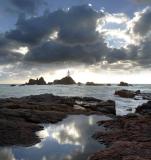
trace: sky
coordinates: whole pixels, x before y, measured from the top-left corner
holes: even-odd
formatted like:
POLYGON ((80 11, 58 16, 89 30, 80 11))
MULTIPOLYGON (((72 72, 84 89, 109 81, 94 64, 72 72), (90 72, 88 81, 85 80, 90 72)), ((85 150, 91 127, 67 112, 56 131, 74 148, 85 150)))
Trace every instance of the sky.
POLYGON ((125 81, 129 83, 150 83, 151 75, 151 0, 68 0, 0 0, 0 83, 24 83, 30 78, 36 78, 42 76, 49 82, 63 77, 67 75, 68 69, 76 82, 84 82, 92 81, 96 83, 118 83, 121 81, 125 81))

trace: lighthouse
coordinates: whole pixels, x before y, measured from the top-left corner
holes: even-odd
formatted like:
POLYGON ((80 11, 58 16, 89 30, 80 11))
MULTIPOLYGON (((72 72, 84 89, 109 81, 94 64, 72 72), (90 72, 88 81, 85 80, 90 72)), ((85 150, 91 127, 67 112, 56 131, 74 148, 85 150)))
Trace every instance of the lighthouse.
POLYGON ((70 77, 70 71, 68 69, 67 76, 68 77, 70 77))

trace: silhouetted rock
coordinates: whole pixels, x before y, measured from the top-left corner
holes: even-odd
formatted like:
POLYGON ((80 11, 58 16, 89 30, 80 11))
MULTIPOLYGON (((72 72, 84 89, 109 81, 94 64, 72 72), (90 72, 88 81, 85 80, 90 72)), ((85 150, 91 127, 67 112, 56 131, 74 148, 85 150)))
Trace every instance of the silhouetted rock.
POLYGON ((17 86, 14 84, 9 85, 12 87, 17 86))
POLYGON ((52 85, 54 83, 52 82, 48 82, 48 85, 52 85))
POLYGON ((140 90, 135 91, 127 90, 124 89, 122 90, 115 91, 115 95, 117 95, 123 98, 133 98, 137 95, 140 94, 140 90))
POLYGON ((87 82, 86 85, 91 86, 101 86, 105 84, 99 84, 92 82, 87 82))
POLYGON ((132 85, 125 82, 119 82, 121 83, 117 85, 119 86, 132 86, 132 85))
POLYGON ((25 86, 27 84, 21 84, 18 86, 25 86))
POLYGON ((76 84, 76 82, 71 78, 73 77, 67 76, 59 80, 54 80, 53 84, 58 84, 69 85, 76 84))
POLYGON ((38 78, 40 79, 37 78, 36 80, 34 79, 29 79, 29 82, 25 84, 28 85, 46 85, 46 83, 43 77, 38 78))
POLYGON ((78 82, 77 85, 81 86, 83 84, 80 82, 78 82))

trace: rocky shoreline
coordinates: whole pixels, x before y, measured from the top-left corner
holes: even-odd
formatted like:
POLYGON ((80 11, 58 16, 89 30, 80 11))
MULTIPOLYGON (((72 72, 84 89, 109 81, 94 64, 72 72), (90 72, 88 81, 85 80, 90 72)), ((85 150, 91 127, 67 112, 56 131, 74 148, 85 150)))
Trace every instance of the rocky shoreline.
POLYGON ((151 158, 151 101, 149 101, 136 109, 136 113, 121 117, 116 117, 115 119, 106 121, 101 121, 97 124, 102 125, 106 127, 106 131, 104 132, 98 132, 93 135, 93 137, 97 140, 101 142, 104 142, 108 146, 107 148, 96 153, 89 158, 89 160, 141 160, 150 160, 151 158))
MULTIPOLYGON (((98 125, 102 125, 106 128, 106 132, 98 132, 93 135, 93 138, 102 143, 106 144, 107 148, 91 155, 88 159, 93 160, 147 160, 151 159, 151 100, 136 109, 136 113, 123 116, 116 116, 115 102, 111 100, 105 101, 91 97, 76 97, 56 96, 52 94, 43 94, 41 95, 34 95, 18 98, 12 98, 0 99, 0 142, 1 146, 10 146, 14 145, 21 146, 31 146, 40 142, 40 138, 36 134, 36 132, 41 130, 44 128, 39 124, 44 123, 56 123, 64 119, 69 115, 74 115, 78 114, 91 115, 91 114, 104 115, 112 116, 113 120, 102 121, 98 122, 98 125)), ((140 92, 133 91, 134 94, 140 94, 140 92)), ((132 94, 132 92, 126 91, 126 94, 132 94)))
POLYGON ((65 97, 55 96, 51 94, 45 94, 41 95, 30 96, 19 98, 14 98, 0 99, 0 142, 1 146, 8 146, 15 145, 26 146, 30 146, 39 142, 41 140, 36 136, 35 132, 44 129, 39 123, 56 123, 60 121, 69 115, 76 114, 83 114, 87 115, 94 114, 98 114, 115 115, 116 113, 115 106, 115 102, 110 100, 104 101, 95 98, 89 97, 65 97))

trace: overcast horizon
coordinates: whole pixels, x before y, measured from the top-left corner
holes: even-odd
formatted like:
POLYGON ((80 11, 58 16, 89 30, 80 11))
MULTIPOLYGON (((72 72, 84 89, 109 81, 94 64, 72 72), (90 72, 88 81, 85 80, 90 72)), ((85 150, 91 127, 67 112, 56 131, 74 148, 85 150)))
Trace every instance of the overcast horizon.
POLYGON ((43 76, 47 82, 49 82, 66 76, 68 70, 70 70, 71 75, 75 80, 77 82, 83 82, 92 81, 96 83, 118 83, 122 81, 135 84, 150 84, 151 74, 151 0, 75 0, 50 0, 0 0, 0 19, 1 23, 0 28, 0 84, 5 83, 22 83, 27 82, 29 78, 35 78, 43 76))

